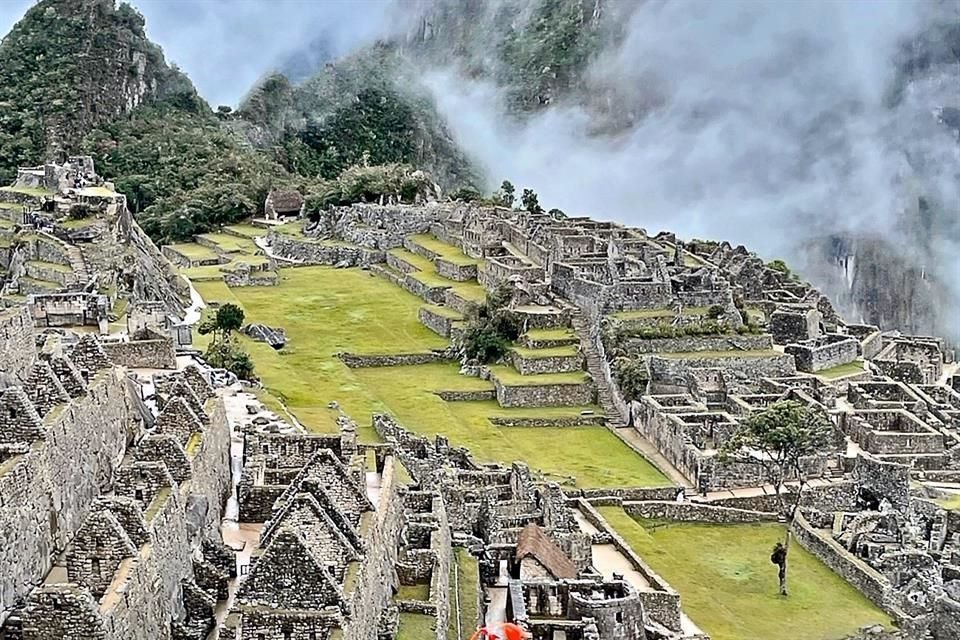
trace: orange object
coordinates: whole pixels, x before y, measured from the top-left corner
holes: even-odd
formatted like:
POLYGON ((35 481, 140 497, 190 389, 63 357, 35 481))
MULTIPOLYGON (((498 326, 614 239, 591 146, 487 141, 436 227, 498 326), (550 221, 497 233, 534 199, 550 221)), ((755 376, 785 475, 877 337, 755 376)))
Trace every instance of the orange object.
POLYGON ((486 627, 482 627, 476 631, 470 640, 525 640, 530 637, 522 627, 512 623, 504 623, 499 626, 499 630, 503 633, 502 637, 486 627))

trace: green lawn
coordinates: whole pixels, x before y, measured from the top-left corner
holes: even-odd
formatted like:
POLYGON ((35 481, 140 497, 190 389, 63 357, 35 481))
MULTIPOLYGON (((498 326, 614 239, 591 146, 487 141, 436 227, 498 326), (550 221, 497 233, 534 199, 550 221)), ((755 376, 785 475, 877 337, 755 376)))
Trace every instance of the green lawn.
POLYGON ((527 331, 525 335, 529 336, 532 340, 556 340, 575 339, 576 335, 572 329, 567 327, 561 328, 531 329, 527 331))
POLYGON ((529 386, 563 384, 580 384, 590 381, 589 375, 583 371, 527 375, 523 375, 511 367, 502 365, 491 365, 490 369, 499 381, 505 386, 529 386))
POLYGON ((828 379, 836 379, 841 377, 863 373, 864 369, 862 360, 856 360, 856 361, 822 370, 815 374, 819 376, 828 379))
POLYGON ((4 191, 22 194, 37 197, 52 196, 53 192, 47 189, 39 187, 5 186, 7 187, 0 187, 0 191, 4 191))
POLYGON ((421 234, 408 237, 412 242, 436 254, 449 262, 459 265, 473 265, 478 264, 478 260, 470 257, 463 253, 463 251, 452 245, 446 243, 429 234, 421 234))
POLYGON ((225 229, 252 239, 261 236, 266 236, 270 230, 265 228, 256 226, 251 224, 242 223, 225 227, 225 229))
POLYGON ((464 318, 463 314, 449 307, 430 304, 427 304, 422 307, 428 309, 433 313, 442 317, 457 321, 465 319, 464 318))
POLYGON ((221 251, 228 252, 238 252, 252 254, 259 252, 259 248, 252 239, 246 238, 240 238, 236 236, 224 233, 208 233, 197 236, 197 237, 214 243, 221 251))
POLYGON ((479 577, 478 562, 469 552, 462 548, 454 549, 455 562, 451 564, 450 589, 449 599, 450 603, 450 614, 448 632, 448 639, 453 640, 460 638, 468 638, 476 631, 479 615, 477 603, 479 587, 479 577), (459 617, 457 609, 459 601, 459 617))
MULTIPOLYGON (((358 422, 362 441, 376 440, 370 423, 373 413, 392 413, 407 428, 431 436, 442 433, 454 444, 469 447, 478 460, 508 463, 521 459, 550 477, 590 487, 667 485, 659 472, 603 427, 558 428, 497 427, 488 420, 491 416, 552 418, 577 416, 582 410, 598 411, 596 407, 501 408, 495 401, 445 402, 435 392, 445 390, 491 390, 491 382, 459 375, 457 363, 445 362, 411 366, 349 369, 333 355, 339 351, 373 354, 425 351, 446 346, 446 342, 417 321, 417 310, 423 301, 385 280, 358 269, 334 269, 330 267, 283 269, 278 287, 247 287, 230 289, 221 281, 194 283, 204 300, 239 303, 245 310, 248 320, 285 328, 289 343, 279 352, 262 343, 242 338, 268 391, 282 399, 296 417, 315 432, 334 431, 337 413, 326 406, 333 399, 358 422)), ((263 396, 272 409, 283 415, 278 402, 263 396)), ((542 378, 538 376, 521 376, 514 371, 516 378, 542 378)), ((582 374, 572 374, 575 380, 584 379, 582 374)), ((556 374, 569 381, 569 374, 556 374)))
POLYGON ((430 586, 428 582, 423 584, 407 585, 401 585, 395 599, 399 600, 429 601, 430 597, 430 586))
POLYGON ((552 357, 571 357, 577 355, 578 349, 576 345, 563 346, 537 349, 531 349, 520 346, 514 346, 510 350, 525 358, 532 359, 552 357))
POLYGON ((774 350, 729 350, 727 351, 701 351, 652 353, 647 355, 657 356, 666 358, 681 359, 716 358, 739 357, 745 358, 758 357, 769 357, 783 355, 783 354, 774 350))
POLYGON ((171 249, 192 260, 216 259, 218 255, 213 249, 194 243, 180 243, 171 245, 171 249))
MULTIPOLYGON (((661 308, 659 309, 645 309, 616 312, 610 315, 615 318, 622 320, 645 319, 671 318, 677 315, 675 309, 669 308, 661 308)), ((704 315, 708 312, 708 307, 684 307, 680 315, 685 316, 699 316, 704 315)))
POLYGON ((436 628, 436 618, 430 615, 415 613, 401 612, 399 615, 399 623, 397 636, 397 640, 424 640, 436 637, 435 626, 436 628))
POLYGON ((655 528, 631 518, 619 507, 600 507, 599 511, 645 561, 680 593, 682 606, 691 619, 715 640, 832 640, 857 631, 863 625, 890 622, 889 617, 820 561, 795 543, 790 546, 788 582, 789 597, 779 597, 776 567, 770 563, 769 556, 774 543, 783 538, 784 526, 773 523, 738 525, 718 525, 694 523, 661 523, 655 528))

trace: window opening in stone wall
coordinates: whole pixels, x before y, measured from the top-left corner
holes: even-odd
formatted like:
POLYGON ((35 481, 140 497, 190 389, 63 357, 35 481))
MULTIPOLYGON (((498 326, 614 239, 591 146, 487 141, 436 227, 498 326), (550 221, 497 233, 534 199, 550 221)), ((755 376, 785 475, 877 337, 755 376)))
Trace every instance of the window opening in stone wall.
POLYGON ((99 578, 101 572, 100 569, 100 560, 97 558, 91 558, 91 573, 99 578))

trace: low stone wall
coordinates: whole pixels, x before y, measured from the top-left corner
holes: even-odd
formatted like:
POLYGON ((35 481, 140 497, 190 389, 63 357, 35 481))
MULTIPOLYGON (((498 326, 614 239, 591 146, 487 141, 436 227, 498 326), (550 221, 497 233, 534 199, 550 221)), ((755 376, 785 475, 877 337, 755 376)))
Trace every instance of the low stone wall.
POLYGON ((674 486, 666 487, 627 487, 580 489, 567 492, 567 495, 575 496, 579 495, 595 506, 621 506, 624 500, 631 501, 674 501, 682 488, 674 486))
POLYGON ((850 363, 856 360, 859 353, 859 344, 855 338, 834 334, 799 343, 790 344, 785 347, 784 352, 794 356, 798 370, 811 373, 850 363))
POLYGON ((494 389, 486 390, 471 390, 467 391, 455 390, 442 390, 434 393, 446 402, 469 401, 486 401, 496 399, 496 393, 494 389))
POLYGON ((386 355, 382 354, 373 354, 369 355, 346 353, 337 354, 338 358, 350 368, 361 368, 417 365, 450 360, 444 352, 425 352, 423 353, 393 354, 386 355))
POLYGON ((487 418, 493 425, 504 427, 516 427, 520 428, 527 427, 573 427, 597 425, 605 424, 606 417, 602 415, 590 414, 577 416, 559 417, 494 417, 487 418))
POLYGON ((661 353, 682 353, 702 351, 735 351, 742 350, 751 351, 772 349, 773 343, 770 335, 747 335, 732 334, 720 336, 691 336, 675 338, 655 338, 651 339, 631 338, 627 340, 626 347, 631 353, 638 354, 661 353))
POLYGON ((65 271, 54 267, 42 262, 28 261, 25 264, 26 274, 28 277, 55 283, 64 287, 75 282, 76 278, 75 274, 71 271, 65 271))
POLYGON ((460 264, 438 257, 434 262, 438 274, 443 277, 455 281, 464 282, 473 280, 477 278, 477 264, 460 264))
POLYGON ((101 345, 107 356, 114 364, 131 368, 176 369, 176 350, 172 339, 164 338, 162 339, 136 340, 125 342, 103 342, 101 345))
POLYGON ((359 266, 386 262, 386 254, 380 250, 357 246, 353 246, 333 242, 326 244, 321 241, 304 238, 299 238, 271 230, 268 236, 268 242, 273 253, 279 257, 288 260, 305 264, 359 266))
POLYGON ((171 246, 167 245, 160 248, 163 256, 172 263, 181 267, 188 267, 211 266, 221 264, 220 258, 216 256, 207 258, 197 259, 193 259, 186 255, 179 252, 171 246))
POLYGON ((402 273, 409 274, 419 271, 418 267, 411 262, 407 261, 403 256, 390 252, 386 252, 386 265, 402 273))
POLYGON ((666 520, 686 522, 729 523, 748 523, 776 521, 778 517, 773 513, 687 502, 664 501, 660 502, 641 502, 623 501, 623 510, 631 515, 649 519, 666 520))
POLYGON ((532 407, 589 405, 594 403, 596 396, 594 384, 588 382, 573 384, 557 384, 514 386, 506 386, 493 377, 497 400, 502 407, 532 407))
POLYGON ((903 618, 903 614, 894 606, 890 583, 883 575, 849 552, 841 545, 826 534, 815 529, 809 524, 802 514, 798 513, 791 530, 799 543, 807 550, 860 591, 872 602, 897 619, 903 618))
POLYGON ((463 298, 452 289, 447 289, 444 293, 444 305, 466 316, 468 316, 475 312, 481 303, 463 298))
POLYGON ((580 354, 569 356, 526 357, 515 351, 509 351, 508 358, 510 363, 521 375, 531 375, 549 373, 574 372, 582 369, 582 358, 580 354))
POLYGON ((652 382, 679 388, 686 388, 686 375, 689 370, 695 368, 720 368, 729 376, 752 380, 791 376, 797 374, 793 356, 782 354, 772 355, 745 357, 741 356, 719 357, 701 357, 669 358, 658 356, 650 356, 648 362, 652 382))
POLYGON ((398 286, 418 297, 437 305, 444 304, 449 286, 445 285, 430 285, 420 281, 411 274, 403 273, 375 265, 371 267, 371 271, 383 276, 398 286))
POLYGON ((223 278, 224 282, 230 287, 274 286, 276 286, 279 279, 278 275, 275 271, 262 269, 247 269, 243 270, 234 270, 225 272, 223 278))
POLYGON ((459 320, 446 314, 437 311, 429 307, 421 307, 418 311, 418 319, 422 324, 436 333, 448 339, 455 333, 453 323, 459 320))

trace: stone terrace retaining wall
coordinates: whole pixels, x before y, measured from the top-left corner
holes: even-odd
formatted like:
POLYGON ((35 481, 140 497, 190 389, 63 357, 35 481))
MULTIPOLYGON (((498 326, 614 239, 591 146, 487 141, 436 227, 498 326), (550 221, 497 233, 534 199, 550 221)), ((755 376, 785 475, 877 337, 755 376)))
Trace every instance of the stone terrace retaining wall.
POLYGON ((751 523, 777 520, 776 514, 772 513, 686 502, 679 503, 674 501, 652 502, 641 502, 623 501, 623 510, 633 516, 638 516, 642 518, 690 522, 725 523, 751 523))
POLYGON ((278 256, 285 259, 306 264, 331 265, 345 263, 349 266, 359 266, 386 262, 386 256, 382 250, 356 246, 351 246, 334 243, 325 244, 321 241, 304 238, 299 238, 271 230, 268 236, 268 241, 273 252, 278 256))
POLYGON ((125 342, 103 342, 101 345, 106 355, 114 364, 127 367, 134 368, 176 369, 176 352, 172 338, 159 338, 146 340, 136 340, 125 342))
POLYGON ((806 372, 816 372, 853 362, 857 358, 860 348, 858 341, 852 337, 835 334, 827 334, 829 335, 795 344, 790 344, 785 347, 785 352, 795 357, 797 369, 806 372))
MULTIPOLYGON (((797 374, 793 356, 778 354, 765 356, 747 357, 738 356, 720 357, 669 358, 658 356, 650 356, 648 363, 652 383, 686 389, 686 373, 692 368, 721 368, 729 375, 752 380, 791 376, 797 374)), ((657 387, 661 392, 663 387, 657 387)))
POLYGON ((442 399, 447 402, 468 401, 484 401, 493 400, 497 397, 494 389, 487 390, 472 390, 468 391, 452 390, 447 390, 437 391, 436 394, 442 399))
POLYGON ((547 373, 574 372, 582 369, 582 358, 580 354, 569 356, 526 357, 515 351, 509 351, 508 358, 510 363, 521 375, 531 375, 547 373))
POLYGON ((582 426, 601 425, 605 423, 606 419, 603 415, 591 414, 593 415, 587 415, 545 418, 537 417, 492 417, 488 418, 491 423, 497 426, 504 427, 575 427, 582 426))
POLYGON ((350 368, 362 368, 396 366, 417 365, 451 360, 444 352, 426 352, 424 353, 394 354, 386 355, 379 354, 367 355, 347 353, 341 353, 337 354, 340 360, 350 368))
POLYGON ((455 332, 453 323, 459 320, 446 314, 438 312, 429 307, 421 307, 418 311, 418 320, 425 326, 436 333, 446 338, 451 338, 455 332))
POLYGON ((691 336, 675 338, 655 338, 651 339, 631 338, 627 341, 627 347, 631 353, 641 354, 656 353, 681 353, 702 351, 771 350, 773 345, 771 335, 744 335, 732 334, 720 336, 691 336))
POLYGON ((443 304, 445 301, 449 285, 428 285, 415 278, 412 274, 401 273, 384 268, 379 265, 371 265, 371 271, 385 277, 390 281, 416 296, 434 304, 443 304))
POLYGON ((477 278, 477 264, 457 264, 443 258, 437 258, 434 262, 438 274, 446 279, 462 282, 470 281, 477 278))
POLYGON ((572 406, 593 404, 596 396, 594 384, 588 382, 573 384, 557 384, 514 386, 506 386, 494 377, 492 377, 496 391, 496 396, 499 404, 503 407, 533 407, 556 406, 572 406))

